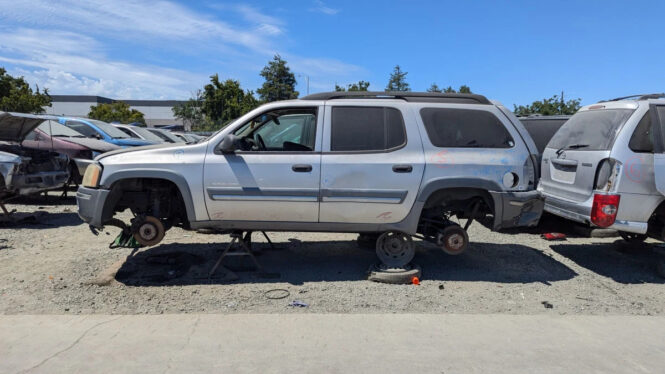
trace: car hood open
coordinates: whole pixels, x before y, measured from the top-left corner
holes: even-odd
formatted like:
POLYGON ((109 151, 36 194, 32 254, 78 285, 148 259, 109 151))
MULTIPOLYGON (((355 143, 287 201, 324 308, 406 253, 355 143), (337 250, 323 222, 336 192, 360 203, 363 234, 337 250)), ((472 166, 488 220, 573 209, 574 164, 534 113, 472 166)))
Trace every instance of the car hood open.
POLYGON ((0 112, 0 141, 16 142, 19 143, 23 141, 25 137, 45 120, 57 120, 56 117, 45 115, 40 115, 6 112, 0 112))

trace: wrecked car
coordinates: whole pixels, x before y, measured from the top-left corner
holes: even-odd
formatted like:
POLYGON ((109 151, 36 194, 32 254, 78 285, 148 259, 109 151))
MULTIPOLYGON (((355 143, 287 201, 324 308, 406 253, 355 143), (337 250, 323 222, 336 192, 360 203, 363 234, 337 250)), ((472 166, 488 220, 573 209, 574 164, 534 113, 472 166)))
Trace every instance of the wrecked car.
POLYGON ((48 150, 32 149, 20 145, 26 136, 44 121, 53 118, 45 116, 15 113, 0 112, 0 198, 17 194, 24 195, 63 187, 69 177, 68 167, 69 163, 69 156, 48 150))
POLYGON ((105 152, 120 149, 120 147, 100 140, 89 138, 53 120, 46 120, 26 136, 22 143, 23 147, 42 150, 50 150, 68 155, 70 160, 69 166, 70 176, 70 182, 79 184, 87 167, 95 157, 105 152))
POLYGON ((357 233, 374 238, 378 258, 387 266, 401 266, 409 263, 415 253, 412 236, 432 242, 449 254, 461 254, 468 245, 467 229, 473 220, 482 220, 495 230, 538 224, 544 203, 535 188, 538 175, 537 152, 535 145, 518 119, 503 106, 480 95, 406 92, 335 92, 310 95, 300 99, 266 104, 248 113, 200 143, 162 145, 110 152, 96 158, 96 162, 87 169, 77 195, 79 216, 94 228, 117 223, 114 214, 129 208, 135 216, 130 223, 121 225, 142 245, 155 245, 161 241, 166 230, 175 225, 188 229, 207 229, 233 231, 308 231, 357 233), (463 228, 455 218, 467 219, 463 228))

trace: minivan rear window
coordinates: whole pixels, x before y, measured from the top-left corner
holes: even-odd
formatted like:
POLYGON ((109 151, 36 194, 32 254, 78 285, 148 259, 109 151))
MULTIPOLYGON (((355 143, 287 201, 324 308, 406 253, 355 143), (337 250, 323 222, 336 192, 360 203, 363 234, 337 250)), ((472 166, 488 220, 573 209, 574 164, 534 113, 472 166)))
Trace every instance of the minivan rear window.
POLYGON ((602 110, 592 110, 579 112, 574 115, 560 128, 547 145, 547 148, 560 149, 575 145, 579 151, 601 150, 608 150, 613 143, 618 131, 633 113, 634 109, 604 109, 602 110))

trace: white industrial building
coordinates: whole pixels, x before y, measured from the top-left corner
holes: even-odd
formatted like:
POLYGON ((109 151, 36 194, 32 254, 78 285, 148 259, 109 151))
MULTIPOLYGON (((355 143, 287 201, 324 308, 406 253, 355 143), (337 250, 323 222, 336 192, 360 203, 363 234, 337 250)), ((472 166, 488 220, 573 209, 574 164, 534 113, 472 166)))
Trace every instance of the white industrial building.
POLYGON ((47 114, 76 117, 87 117, 91 106, 95 106, 103 103, 111 103, 119 101, 127 103, 130 107, 143 113, 146 123, 150 127, 177 124, 182 125, 182 121, 173 116, 172 108, 184 101, 170 100, 116 100, 98 96, 78 95, 51 95, 52 103, 52 107, 44 107, 47 114))

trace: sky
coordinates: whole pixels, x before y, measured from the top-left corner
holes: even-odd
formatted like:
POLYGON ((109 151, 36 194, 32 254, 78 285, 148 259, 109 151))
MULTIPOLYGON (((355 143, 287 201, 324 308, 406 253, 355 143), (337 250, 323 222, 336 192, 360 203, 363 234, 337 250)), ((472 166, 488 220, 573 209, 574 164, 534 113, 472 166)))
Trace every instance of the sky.
POLYGON ((524 104, 563 92, 565 98, 580 98, 583 104, 630 94, 665 92, 664 1, 546 1, 345 1, 319 0, 285 1, 214 1, 0 0, 0 63, 10 74, 23 76, 32 84, 48 88, 51 94, 99 95, 117 99, 186 99, 208 82, 211 74, 240 81, 243 88, 255 90, 264 82, 258 73, 277 52, 283 57, 296 75, 301 96, 307 93, 307 79, 310 93, 334 90, 335 84, 345 85, 360 80, 370 81, 370 90, 384 90, 395 64, 401 66, 413 91, 425 91, 433 82, 441 87, 467 85, 475 92, 509 105, 524 104))

